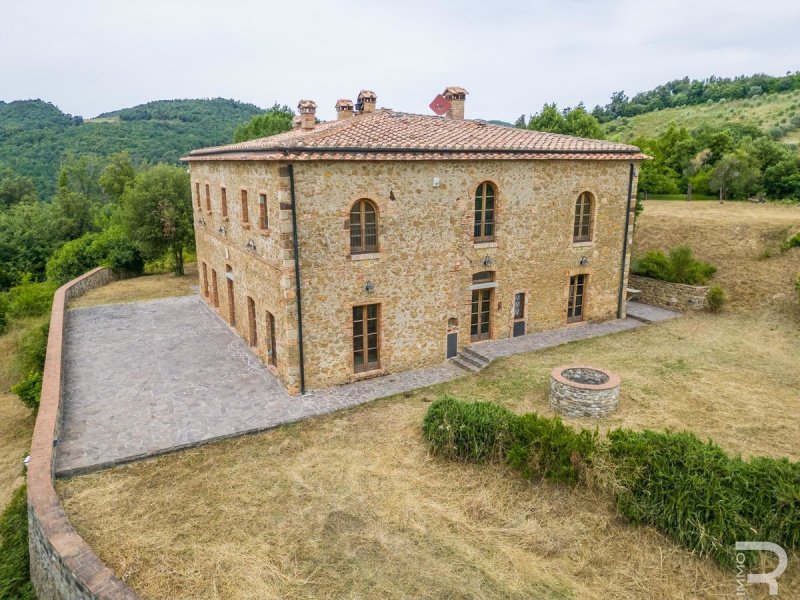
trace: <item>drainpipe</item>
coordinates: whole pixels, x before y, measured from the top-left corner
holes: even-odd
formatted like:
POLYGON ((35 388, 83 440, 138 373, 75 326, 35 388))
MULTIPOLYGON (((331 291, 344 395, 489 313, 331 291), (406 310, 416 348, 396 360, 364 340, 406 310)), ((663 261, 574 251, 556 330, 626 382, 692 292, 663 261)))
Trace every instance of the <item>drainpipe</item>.
POLYGON ((293 243, 294 265, 296 288, 296 302, 298 325, 299 359, 300 377, 300 389, 301 395, 305 394, 304 350, 301 291, 298 238, 295 186, 293 163, 288 163, 288 169, 290 184, 290 191, 292 211, 293 243))
POLYGON ((625 220, 625 224, 620 274, 617 318, 621 319, 623 317, 625 288, 624 289, 626 271, 625 270, 629 241, 629 233, 632 193, 633 180, 634 176, 634 164, 632 161, 630 164, 625 220))

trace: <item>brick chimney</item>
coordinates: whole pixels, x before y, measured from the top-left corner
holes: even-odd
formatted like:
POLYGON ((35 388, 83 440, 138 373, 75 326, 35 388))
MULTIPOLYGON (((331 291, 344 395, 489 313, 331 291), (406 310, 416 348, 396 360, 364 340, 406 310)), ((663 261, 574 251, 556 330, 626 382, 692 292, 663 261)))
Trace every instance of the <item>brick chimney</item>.
POLYGON ((363 90, 358 94, 357 101, 361 105, 360 111, 362 114, 371 113, 375 110, 377 98, 376 94, 370 90, 363 90))
POLYGON ((315 124, 315 114, 317 106, 313 100, 302 99, 298 104, 298 108, 300 115, 300 125, 302 129, 309 130, 314 128, 315 124))
POLYGON ((349 118, 353 116, 354 112, 354 104, 351 100, 347 99, 340 99, 336 102, 335 106, 337 113, 337 120, 344 120, 349 118))
POLYGON ((462 120, 464 119, 465 96, 469 93, 464 88, 455 86, 450 86, 445 89, 443 93, 444 97, 450 102, 451 108, 446 112, 446 117, 451 119, 462 120))

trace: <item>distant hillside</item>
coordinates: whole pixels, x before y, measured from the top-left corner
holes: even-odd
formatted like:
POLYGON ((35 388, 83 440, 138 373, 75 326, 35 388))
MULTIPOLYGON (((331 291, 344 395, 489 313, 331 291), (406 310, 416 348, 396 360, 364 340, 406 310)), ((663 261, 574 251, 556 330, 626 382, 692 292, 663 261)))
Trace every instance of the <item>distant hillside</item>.
POLYGON ((712 101, 702 104, 657 110, 635 116, 617 118, 604 124, 604 128, 609 138, 627 141, 641 136, 656 137, 672 122, 691 130, 704 124, 714 127, 722 127, 733 124, 753 126, 769 134, 778 141, 797 144, 800 140, 800 90, 794 90, 789 92, 766 94, 744 99, 712 101))
POLYGON ((66 114, 50 103, 39 100, 0 102, 0 165, 6 165, 21 175, 29 176, 34 180, 42 198, 49 198, 54 191, 59 162, 66 152, 73 152, 78 155, 91 153, 106 156, 126 149, 134 159, 153 163, 161 161, 175 163, 181 155, 194 148, 231 142, 236 126, 263 112, 257 105, 218 98, 207 100, 167 100, 150 102, 142 105, 103 114, 94 119, 86 120, 66 114))

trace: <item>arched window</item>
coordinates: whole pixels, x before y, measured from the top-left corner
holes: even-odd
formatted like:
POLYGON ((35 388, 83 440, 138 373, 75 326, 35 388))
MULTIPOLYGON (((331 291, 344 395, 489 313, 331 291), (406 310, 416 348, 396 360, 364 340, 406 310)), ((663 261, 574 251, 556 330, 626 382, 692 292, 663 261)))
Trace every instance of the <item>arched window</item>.
POLYGON ((494 185, 489 182, 482 182, 475 191, 474 218, 474 242, 481 242, 493 241, 495 236, 495 203, 496 191, 494 185))
POLYGON ((592 231, 592 217, 593 199, 591 194, 587 192, 583 192, 579 196, 576 202, 575 207, 573 236, 573 242, 584 242, 591 241, 592 231))
POLYGON ((350 233, 350 249, 352 254, 374 253, 378 252, 377 218, 377 212, 374 204, 370 200, 362 199, 356 202, 351 209, 349 225, 350 233))

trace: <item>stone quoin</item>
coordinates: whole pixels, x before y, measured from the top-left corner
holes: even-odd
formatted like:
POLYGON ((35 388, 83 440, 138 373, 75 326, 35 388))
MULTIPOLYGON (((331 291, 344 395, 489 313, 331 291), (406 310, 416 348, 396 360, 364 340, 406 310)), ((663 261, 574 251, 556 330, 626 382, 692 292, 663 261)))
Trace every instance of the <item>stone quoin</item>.
POLYGON ((377 108, 377 94, 362 89, 354 106, 348 99, 336 102, 338 120, 316 123, 316 102, 301 100, 299 124, 291 131, 258 140, 192 151, 184 160, 190 165, 201 295, 245 340, 292 393, 438 364, 473 344, 587 322, 625 317, 621 292, 625 290, 630 253, 622 251, 630 237, 638 164, 647 157, 634 146, 494 125, 464 118, 467 90, 452 85, 443 92, 453 106, 446 116, 424 116, 377 108), (227 198, 227 212, 223 216, 221 197, 227 198))

